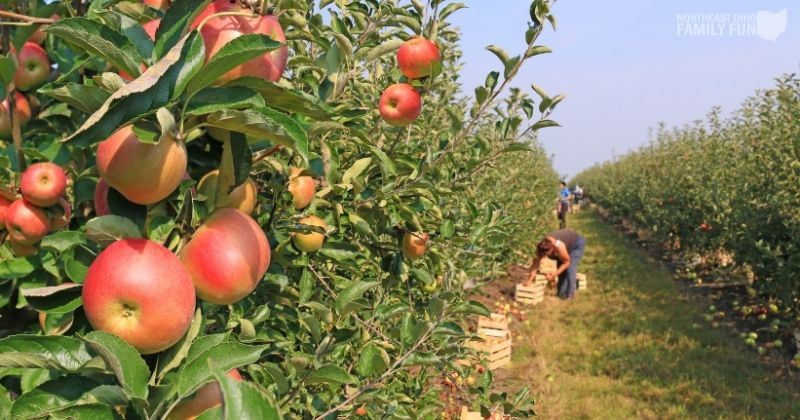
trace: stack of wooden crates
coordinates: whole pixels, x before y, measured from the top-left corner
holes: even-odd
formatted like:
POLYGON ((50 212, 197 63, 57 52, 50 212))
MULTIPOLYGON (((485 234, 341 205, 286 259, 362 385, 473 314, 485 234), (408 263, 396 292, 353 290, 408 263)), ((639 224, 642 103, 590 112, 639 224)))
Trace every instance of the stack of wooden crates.
MULTIPOLYGON (((517 284, 515 291, 515 301, 523 304, 534 305, 543 301, 547 284, 546 279, 543 275, 537 275, 533 284, 529 286, 526 286, 522 284, 517 284)), ((540 262, 539 272, 543 274, 555 272, 557 269, 557 265, 556 261, 545 257, 540 262)))
POLYGON ((484 354, 483 355, 487 360, 489 369, 492 370, 507 366, 511 360, 511 349, 512 345, 511 334, 508 327, 509 321, 505 315, 493 313, 490 317, 479 316, 477 334, 481 337, 482 341, 471 341, 467 342, 466 346, 484 354))

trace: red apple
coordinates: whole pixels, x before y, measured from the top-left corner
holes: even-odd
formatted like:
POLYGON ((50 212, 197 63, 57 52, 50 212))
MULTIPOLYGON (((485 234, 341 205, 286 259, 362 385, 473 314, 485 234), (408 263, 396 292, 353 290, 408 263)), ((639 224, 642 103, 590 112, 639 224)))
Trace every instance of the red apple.
POLYGON ((48 78, 51 70, 49 59, 45 50, 37 44, 32 42, 26 42, 17 55, 18 66, 14 78, 14 83, 17 89, 21 91, 27 91, 38 87, 44 83, 48 78))
POLYGON ((440 55, 438 47, 431 41, 421 37, 414 37, 405 42, 397 51, 397 59, 398 65, 402 73, 407 77, 411 79, 424 77, 430 75, 435 64, 440 62, 440 55))
POLYGON ((153 8, 155 8, 163 11, 167 9, 170 5, 171 1, 169 0, 144 0, 143 3, 153 8))
POLYGON ((407 258, 412 259, 420 257, 425 254, 427 242, 429 238, 428 234, 419 232, 406 232, 403 237, 402 244, 402 254, 407 258))
POLYGON ((149 37, 153 40, 155 40, 155 35, 161 22, 161 19, 153 19, 141 25, 149 37))
POLYGON ((294 167, 290 171, 289 185, 288 188, 293 197, 293 203, 296 209, 299 210, 308 206, 314 198, 316 191, 316 185, 314 179, 310 176, 299 176, 303 169, 294 167))
POLYGON ((95 212, 97 216, 102 216, 106 215, 111 214, 110 209, 108 203, 108 195, 110 187, 106 181, 101 178, 99 178, 95 188, 93 200, 95 212))
POLYGON ((12 250, 15 256, 20 257, 26 257, 34 255, 38 252, 38 247, 35 245, 27 245, 16 242, 17 241, 10 240, 9 242, 12 250))
MULTIPOLYGON (((321 248, 325 239, 325 235, 317 232, 312 232, 308 233, 293 233, 293 241, 295 245, 299 250, 307 252, 315 252, 321 248)), ((319 226, 326 230, 328 226, 324 220, 314 215, 300 219, 299 223, 314 226, 319 226)))
POLYGON ((154 204, 168 197, 181 183, 187 168, 187 152, 183 141, 170 137, 163 137, 157 144, 141 143, 129 125, 121 128, 99 144, 97 151, 97 167, 102 178, 112 187, 133 203, 147 205, 154 204))
POLYGON ((389 86, 383 93, 380 99, 379 110, 381 117, 388 123, 395 126, 405 126, 414 122, 420 114, 422 105, 419 93, 409 84, 400 83, 389 86))
POLYGON ((50 231, 50 221, 47 212, 24 199, 18 199, 9 206, 6 213, 5 225, 9 235, 9 239, 22 245, 32 245, 40 241, 50 231))
POLYGON ((7 212, 12 202, 4 197, 5 196, 0 195, 0 231, 5 230, 5 224, 7 212))
POLYGON ((368 413, 368 411, 365 405, 362 405, 355 410, 355 414, 359 416, 366 416, 368 413))
MULTIPOLYGON (((39 45, 42 45, 46 39, 47 34, 39 28, 31 34, 27 40, 27 42, 32 42, 39 45)), ((60 16, 56 14, 53 15, 49 18, 55 21, 60 20, 60 16)))
MULTIPOLYGON (((187 401, 180 403, 170 414, 168 420, 183 420, 194 419, 205 411, 220 405, 223 403, 223 396, 218 382, 215 381, 204 385, 198 389, 193 398, 187 401)), ((240 382, 242 378, 238 370, 234 369, 228 372, 228 376, 240 382)))
POLYGON ((66 189, 67 178, 63 169, 59 166, 53 163, 47 162, 41 162, 30 165, 23 173, 20 180, 20 189, 23 198, 36 205, 42 207, 48 207, 57 203, 62 197, 66 189))
MULTIPOLYGON (((276 16, 261 16, 252 18, 241 16, 219 16, 206 21, 200 31, 206 46, 206 61, 210 60, 222 47, 232 40, 244 34, 262 34, 270 36, 274 40, 285 44, 286 38, 276 16)), ((218 79, 217 83, 223 83, 244 76, 252 76, 271 81, 278 81, 281 77, 285 68, 288 56, 288 47, 284 45, 277 49, 266 53, 230 70, 218 79)), ((197 17, 191 25, 191 29, 197 28, 205 19, 213 14, 224 12, 250 12, 235 2, 227 0, 215 0, 197 17)))
POLYGON ((194 234, 191 239, 180 252, 180 258, 193 280, 197 296, 204 301, 216 304, 231 304, 239 301, 251 293, 262 279, 269 265, 271 254, 268 240, 264 232, 254 219, 239 210, 231 208, 223 208, 215 211, 208 219, 194 234))
MULTIPOLYGON (((31 118, 31 110, 30 105, 25 96, 18 92, 15 92, 15 111, 21 130, 25 127, 31 118)), ((5 139, 10 139, 12 134, 12 124, 10 116, 8 99, 6 98, 0 105, 0 138, 5 139)))
MULTIPOLYGON (((257 203, 257 187, 253 179, 247 178, 245 182, 233 189, 229 194, 227 199, 222 204, 217 206, 217 208, 235 208, 247 214, 251 214, 255 208, 257 203)), ((210 172, 202 177, 197 186, 198 192, 214 202, 218 204, 217 197, 221 192, 217 191, 220 171, 218 169, 210 172)))
POLYGON ((51 227, 50 231, 53 232, 62 230, 68 226, 71 215, 71 205, 65 198, 61 198, 58 203, 62 210, 59 216, 51 218, 51 227))
POLYGON ((157 353, 171 347, 185 334, 192 320, 195 308, 195 296, 190 276, 177 257, 160 244, 144 239, 123 239, 113 243, 100 253, 88 269, 82 291, 84 313, 93 328, 115 334, 130 344, 143 354, 157 353))

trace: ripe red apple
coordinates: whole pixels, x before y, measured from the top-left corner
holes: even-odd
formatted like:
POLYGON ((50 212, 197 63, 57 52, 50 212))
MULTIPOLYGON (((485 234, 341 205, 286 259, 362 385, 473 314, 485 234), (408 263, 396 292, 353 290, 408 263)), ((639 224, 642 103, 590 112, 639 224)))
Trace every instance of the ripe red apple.
POLYGON ((290 169, 290 174, 288 190, 292 194, 294 206, 298 210, 302 209, 308 206, 314 198, 316 191, 316 185, 313 178, 310 176, 299 176, 303 169, 294 167, 290 169))
MULTIPOLYGON (((215 381, 204 385, 198 389, 193 398, 187 401, 180 403, 170 414, 168 420, 177 420, 194 419, 205 411, 220 405, 223 403, 223 396, 218 382, 215 381)), ((238 370, 234 369, 228 372, 228 376, 237 381, 241 381, 242 378, 238 370)))
POLYGON ((180 252, 180 258, 193 280, 197 296, 204 301, 216 304, 230 304, 240 301, 254 290, 266 272, 269 265, 271 254, 268 240, 265 233, 252 217, 236 209, 230 208, 217 209, 196 232, 180 252))
POLYGON ((163 11, 167 9, 170 5, 171 1, 169 0, 144 0, 143 3, 153 8, 155 8, 163 11))
MULTIPOLYGON (((229 194, 228 198, 222 205, 218 205, 218 208, 235 208, 248 215, 252 213, 256 206, 257 202, 257 187, 255 183, 251 178, 247 178, 245 182, 233 189, 229 194)), ((217 191, 220 171, 217 169, 210 172, 203 176, 199 182, 197 188, 198 192, 204 195, 214 202, 217 202, 217 197, 220 192, 217 191)))
MULTIPOLYGON (((21 130, 25 127, 31 118, 31 110, 30 105, 25 96, 18 92, 15 92, 15 111, 21 130)), ((12 134, 12 124, 10 116, 8 99, 6 98, 0 105, 0 138, 6 139, 10 139, 12 134)))
POLYGON ((99 178, 94 193, 93 201, 95 212, 97 216, 102 216, 110 214, 110 209, 108 204, 108 200, 109 186, 107 182, 101 178, 99 178))
MULTIPOLYGON (((308 233, 293 233, 293 241, 295 245, 299 250, 307 252, 315 252, 321 248, 325 239, 325 235, 317 232, 312 232, 308 233)), ((299 223, 307 225, 318 226, 327 229, 328 225, 323 219, 313 215, 300 219, 299 223)))
POLYGON ((17 241, 10 240, 9 242, 12 250, 15 256, 20 257, 26 257, 34 255, 38 252, 38 247, 35 245, 27 245, 16 242, 17 241))
POLYGON ((427 242, 429 238, 428 234, 419 232, 406 232, 403 237, 402 244, 402 254, 407 258, 412 259, 420 257, 425 254, 427 242))
POLYGON ((141 143, 129 125, 121 128, 99 144, 97 151, 97 167, 102 178, 112 187, 121 193, 126 199, 137 204, 150 205, 165 199, 180 185, 187 168, 187 152, 183 141, 170 137, 163 137, 157 144, 141 143))
POLYGON ((389 86, 383 93, 380 99, 379 110, 381 117, 388 123, 395 126, 405 126, 414 122, 420 114, 422 105, 419 93, 409 84, 400 83, 389 86))
POLYGON ((48 216, 45 211, 24 199, 19 199, 11 203, 6 213, 6 218, 5 225, 9 235, 9 239, 22 245, 32 245, 40 241, 50 231, 50 221, 48 216))
POLYGON ((41 162, 30 165, 23 173, 20 180, 20 189, 23 198, 36 205, 42 207, 48 207, 57 203, 62 197, 66 189, 67 178, 63 169, 59 166, 53 163, 47 162, 41 162))
MULTIPOLYGON (((42 45, 46 39, 47 35, 46 33, 42 31, 41 27, 35 31, 31 34, 27 40, 27 42, 32 42, 39 45, 42 45)), ((55 21, 60 20, 60 16, 56 14, 53 15, 49 18, 55 21)))
POLYGON ((154 19, 142 24, 143 29, 152 40, 155 40, 155 35, 161 22, 161 19, 154 19))
POLYGON ((6 215, 9 208, 12 202, 4 197, 5 196, 0 195, 0 231, 6 230, 5 229, 6 215))
POLYGON ((397 59, 398 65, 402 73, 407 77, 411 79, 424 77, 430 75, 435 64, 440 62, 440 55, 438 47, 430 40, 420 37, 414 37, 405 42, 397 51, 397 59))
POLYGON ((130 344, 143 354, 151 354, 167 349, 178 341, 186 332, 192 320, 195 308, 194 289, 189 275, 177 256, 161 245, 145 239, 123 239, 113 243, 100 253, 88 269, 82 291, 84 313, 93 328, 115 334, 130 344))
POLYGON ((48 78, 51 70, 50 66, 50 62, 46 52, 40 45, 32 42, 26 42, 17 55, 18 66, 14 78, 14 83, 17 89, 21 91, 27 91, 38 87, 44 83, 48 78))
POLYGON ((58 203, 62 210, 62 212, 56 217, 51 218, 51 227, 50 231, 53 232, 62 230, 68 226, 71 215, 71 205, 65 198, 61 198, 58 203))
MULTIPOLYGON (((244 34, 262 34, 270 36, 274 40, 285 44, 286 38, 276 16, 261 16, 253 18, 241 16, 219 16, 206 21, 200 31, 206 46, 206 61, 210 60, 222 47, 232 40, 244 34)), ((277 49, 266 53, 230 70, 218 79, 217 83, 223 83, 244 76, 252 76, 271 81, 278 81, 281 77, 285 68, 288 56, 288 47, 284 45, 277 49)), ((237 3, 227 0, 215 0, 197 17, 191 25, 191 29, 195 29, 209 16, 222 12, 250 12, 237 3)))

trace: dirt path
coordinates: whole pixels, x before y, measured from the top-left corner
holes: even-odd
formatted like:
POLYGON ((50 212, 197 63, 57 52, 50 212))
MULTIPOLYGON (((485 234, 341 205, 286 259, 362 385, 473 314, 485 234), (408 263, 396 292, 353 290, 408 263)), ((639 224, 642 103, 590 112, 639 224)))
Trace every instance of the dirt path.
MULTIPOLYGON (((544 419, 571 419, 752 418, 800 419, 800 383, 795 376, 794 382, 779 377, 768 364, 758 361, 756 352, 746 346, 730 331, 709 328, 702 318, 708 305, 706 298, 686 290, 672 280, 670 274, 662 265, 646 256, 618 233, 588 214, 570 219, 571 225, 587 237, 587 251, 579 271, 589 274, 589 291, 579 293, 576 301, 564 302, 551 297, 528 312, 529 323, 517 325, 519 333, 515 340, 512 366, 495 374, 504 388, 517 389, 529 384, 537 396, 537 414, 544 419)), ((510 285, 502 285, 498 290, 508 290, 510 285)), ((512 270, 512 276, 521 276, 512 270)))

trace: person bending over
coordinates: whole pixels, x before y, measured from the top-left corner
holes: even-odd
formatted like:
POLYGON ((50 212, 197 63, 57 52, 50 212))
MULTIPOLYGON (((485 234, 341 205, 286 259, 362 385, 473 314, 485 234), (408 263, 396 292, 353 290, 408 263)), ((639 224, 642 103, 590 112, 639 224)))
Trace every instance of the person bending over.
POLYGON ((579 263, 584 253, 585 247, 585 238, 572 229, 561 229, 549 233, 538 243, 536 255, 531 265, 529 274, 526 284, 531 285, 539 271, 540 262, 543 257, 551 258, 557 262, 557 271, 545 274, 547 281, 552 284, 558 277, 557 290, 558 296, 565 299, 570 299, 574 297, 577 286, 576 276, 579 263))

